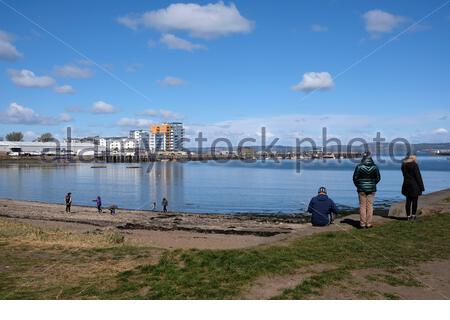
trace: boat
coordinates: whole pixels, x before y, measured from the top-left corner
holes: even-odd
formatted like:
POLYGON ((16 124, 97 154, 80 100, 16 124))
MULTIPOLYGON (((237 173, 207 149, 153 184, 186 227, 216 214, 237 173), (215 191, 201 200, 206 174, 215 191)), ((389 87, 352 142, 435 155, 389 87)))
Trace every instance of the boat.
POLYGON ((140 166, 128 166, 125 168, 130 169, 139 169, 142 167, 140 166))
POLYGON ((99 165, 95 166, 91 166, 91 168, 95 169, 104 168, 108 168, 106 166, 102 165, 99 165))
POLYGON ((335 153, 330 153, 332 154, 323 154, 322 157, 324 159, 336 159, 335 155, 333 154, 335 153))

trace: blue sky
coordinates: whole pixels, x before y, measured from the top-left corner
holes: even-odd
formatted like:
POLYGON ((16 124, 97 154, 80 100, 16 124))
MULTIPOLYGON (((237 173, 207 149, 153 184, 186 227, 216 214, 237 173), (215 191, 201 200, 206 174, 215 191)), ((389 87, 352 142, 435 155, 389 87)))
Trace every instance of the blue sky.
POLYGON ((280 137, 282 143, 293 144, 295 137, 320 137, 322 126, 326 126, 330 135, 346 140, 355 137, 374 137, 378 130, 387 138, 404 137, 414 142, 450 142, 450 113, 450 1, 277 1, 191 2, 149 1, 22 1, 0 0, 0 137, 13 130, 25 131, 28 139, 48 130, 60 137, 67 126, 72 126, 76 136, 93 135, 121 135, 134 128, 147 128, 151 123, 176 120, 184 122, 191 137, 201 129, 210 140, 217 137, 228 137, 234 142, 243 137, 258 137, 261 126, 266 126, 269 136, 280 137))

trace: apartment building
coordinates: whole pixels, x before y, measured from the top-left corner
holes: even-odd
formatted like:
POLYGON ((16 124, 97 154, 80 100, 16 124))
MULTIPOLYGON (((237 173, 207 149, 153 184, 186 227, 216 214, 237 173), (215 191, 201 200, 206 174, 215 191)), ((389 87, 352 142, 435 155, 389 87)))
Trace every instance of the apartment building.
POLYGON ((183 150, 183 145, 184 131, 183 124, 179 122, 173 122, 169 123, 156 124, 151 126, 150 134, 149 147, 152 152, 163 151, 175 152, 183 150))

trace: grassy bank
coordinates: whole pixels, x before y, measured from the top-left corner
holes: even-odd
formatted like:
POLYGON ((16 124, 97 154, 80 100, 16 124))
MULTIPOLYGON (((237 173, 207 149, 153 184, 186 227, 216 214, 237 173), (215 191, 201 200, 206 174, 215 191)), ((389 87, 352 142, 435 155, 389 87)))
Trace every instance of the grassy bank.
MULTIPOLYGON (((392 273, 403 267, 434 259, 450 259, 450 215, 438 215, 423 218, 415 222, 394 221, 370 230, 357 230, 318 234, 281 245, 241 250, 186 250, 166 251, 124 243, 120 234, 112 231, 99 234, 73 234, 58 230, 46 230, 0 218, 0 299, 85 298, 114 299, 144 298, 151 299, 212 299, 239 298, 245 290, 249 288, 255 280, 263 276, 291 274, 306 267, 317 271, 293 287, 285 290, 272 298, 295 299, 314 298, 330 286, 351 283, 351 272, 368 268, 378 270, 366 281, 383 282, 392 285, 421 286, 408 272, 392 273), (319 266, 327 266, 323 271, 319 266), (388 271, 391 275, 386 275, 383 271, 388 271)), ((371 297, 373 292, 361 292, 361 297, 371 297)), ((384 298, 395 298, 398 296, 385 294, 384 298)))

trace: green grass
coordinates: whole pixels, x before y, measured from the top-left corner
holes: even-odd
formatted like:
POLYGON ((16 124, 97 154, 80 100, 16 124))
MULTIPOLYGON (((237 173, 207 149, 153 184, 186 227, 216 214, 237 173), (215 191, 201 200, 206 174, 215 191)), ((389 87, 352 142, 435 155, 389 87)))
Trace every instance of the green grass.
MULTIPOLYGON (((384 272, 430 260, 450 257, 450 215, 441 215, 422 218, 413 223, 394 221, 369 230, 356 230, 319 234, 300 239, 286 245, 237 250, 187 250, 165 251, 154 261, 155 249, 130 245, 124 242, 119 235, 72 235, 60 232, 53 233, 28 226, 0 225, 0 298, 31 299, 55 298, 140 299, 227 299, 238 298, 258 277, 271 274, 288 274, 307 266, 314 269, 314 265, 329 265, 329 269, 315 274, 300 283, 292 289, 284 290, 276 299, 302 299, 316 296, 329 286, 350 281, 350 271, 359 269, 374 268, 384 272), (83 244, 84 236, 90 245, 82 248, 71 246, 72 241, 83 244), (61 237, 66 238, 65 242, 58 242, 61 237)), ((378 278, 393 286, 416 286, 421 284, 408 277, 400 277, 387 274, 378 278)), ((397 298, 383 293, 385 299, 397 298)))

